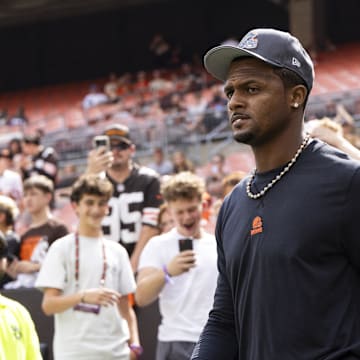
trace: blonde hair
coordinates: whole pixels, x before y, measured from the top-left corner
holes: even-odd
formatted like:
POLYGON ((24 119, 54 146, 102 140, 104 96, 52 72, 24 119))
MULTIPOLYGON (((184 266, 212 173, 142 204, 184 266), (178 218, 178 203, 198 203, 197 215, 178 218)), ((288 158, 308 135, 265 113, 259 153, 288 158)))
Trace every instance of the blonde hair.
POLYGON ((187 171, 185 172, 181 172, 170 177, 163 183, 161 188, 161 192, 165 201, 175 201, 179 199, 187 199, 187 200, 195 198, 202 199, 202 196, 205 191, 205 184, 204 180, 192 172, 187 171))
POLYGON ((23 185, 24 191, 27 191, 34 188, 39 190, 45 193, 48 193, 53 194, 54 190, 54 184, 52 180, 47 177, 43 175, 33 175, 25 180, 23 185))
POLYGON ((235 171, 233 172, 232 172, 223 178, 222 182, 223 188, 223 195, 226 196, 241 180, 247 176, 247 173, 242 171, 235 171))

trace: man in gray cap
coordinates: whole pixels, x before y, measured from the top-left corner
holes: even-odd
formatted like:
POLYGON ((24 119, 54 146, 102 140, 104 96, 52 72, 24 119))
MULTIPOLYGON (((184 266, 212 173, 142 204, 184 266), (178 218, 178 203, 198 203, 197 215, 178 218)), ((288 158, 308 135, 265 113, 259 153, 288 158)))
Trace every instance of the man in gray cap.
POLYGON ((222 45, 208 51, 204 59, 206 70, 216 78, 225 82, 224 90, 228 100, 229 121, 236 141, 250 145, 255 157, 256 168, 252 174, 240 182, 225 200, 219 214, 216 230, 219 276, 213 307, 206 325, 192 356, 192 360, 271 360, 360 359, 360 244, 357 224, 360 211, 360 164, 336 149, 318 140, 310 138, 303 130, 305 106, 313 84, 314 72, 312 61, 297 39, 286 32, 272 29, 255 29, 246 34, 238 45, 222 45))

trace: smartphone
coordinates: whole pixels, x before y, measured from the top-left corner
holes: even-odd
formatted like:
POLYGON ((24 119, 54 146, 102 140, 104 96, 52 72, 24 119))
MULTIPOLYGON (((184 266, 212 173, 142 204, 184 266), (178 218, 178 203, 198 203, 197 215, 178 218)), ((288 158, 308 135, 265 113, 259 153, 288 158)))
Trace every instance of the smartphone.
POLYGON ((190 238, 185 238, 183 239, 179 239, 179 248, 180 252, 182 251, 189 250, 193 250, 193 240, 190 238))
POLYGON ((104 135, 98 135, 93 138, 93 147, 96 148, 101 147, 105 147, 108 152, 110 149, 110 140, 108 136, 104 135))

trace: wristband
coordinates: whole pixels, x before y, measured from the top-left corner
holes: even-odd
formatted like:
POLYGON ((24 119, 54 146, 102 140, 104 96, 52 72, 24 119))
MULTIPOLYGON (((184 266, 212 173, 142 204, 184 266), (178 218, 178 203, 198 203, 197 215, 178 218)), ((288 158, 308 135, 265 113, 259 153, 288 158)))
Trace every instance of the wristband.
POLYGON ((135 354, 138 359, 139 357, 143 352, 143 347, 140 345, 132 343, 132 344, 129 345, 130 350, 135 353, 135 354))
POLYGON ((165 283, 172 284, 173 284, 173 281, 170 274, 169 273, 167 268, 166 265, 163 265, 162 269, 164 273, 165 277, 165 283))

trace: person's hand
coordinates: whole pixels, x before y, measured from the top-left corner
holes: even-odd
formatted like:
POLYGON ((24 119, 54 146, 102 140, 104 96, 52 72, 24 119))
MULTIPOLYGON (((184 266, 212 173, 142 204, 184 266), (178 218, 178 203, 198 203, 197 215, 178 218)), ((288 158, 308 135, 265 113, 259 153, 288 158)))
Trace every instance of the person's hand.
POLYGON ((176 276, 188 271, 192 268, 196 266, 196 262, 195 253, 193 250, 188 250, 180 252, 167 264, 167 270, 170 276, 176 276))
POLYGON ((97 174, 107 170, 112 164, 113 160, 113 155, 111 151, 106 151, 106 147, 100 147, 91 150, 88 155, 87 162, 87 167, 86 172, 89 173, 97 174))
POLYGON ((138 356, 134 351, 130 350, 130 360, 137 360, 138 358, 138 356))
POLYGON ((142 353, 143 353, 143 349, 141 345, 134 343, 133 343, 129 345, 130 351, 130 358, 131 360, 135 360, 140 358, 142 353))
POLYGON ((109 306, 113 305, 118 304, 121 297, 121 294, 117 292, 114 290, 107 288, 90 288, 92 289, 87 289, 83 291, 82 297, 82 301, 85 303, 94 304, 104 306, 109 306))

